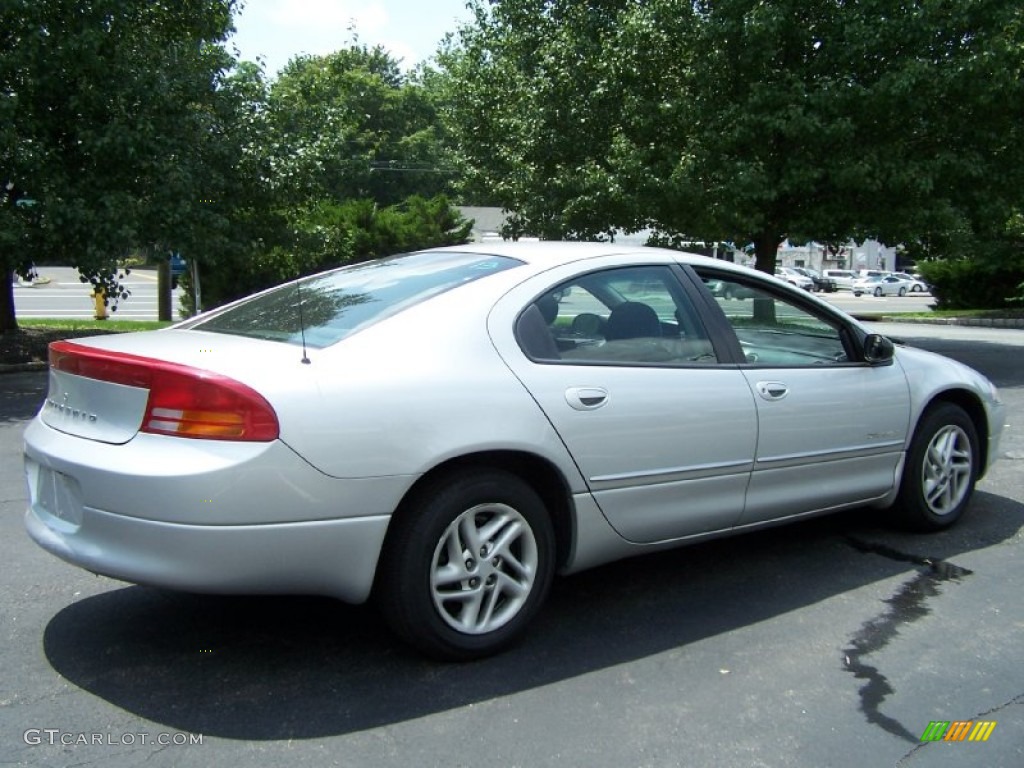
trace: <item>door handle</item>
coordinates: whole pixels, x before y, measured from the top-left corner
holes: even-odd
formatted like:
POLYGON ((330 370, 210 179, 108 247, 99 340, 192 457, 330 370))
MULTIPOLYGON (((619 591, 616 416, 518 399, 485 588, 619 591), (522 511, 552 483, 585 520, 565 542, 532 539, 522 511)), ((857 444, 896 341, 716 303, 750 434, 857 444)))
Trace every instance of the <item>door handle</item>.
POLYGON ((601 407, 607 403, 608 399, 608 392, 604 388, 598 387, 571 387, 565 391, 565 397, 568 404, 574 409, 583 411, 596 409, 601 407))
POLYGON ((763 399, 771 401, 777 401, 785 398, 788 394, 788 387, 784 383, 776 381, 764 381, 756 383, 756 388, 757 392, 763 399))

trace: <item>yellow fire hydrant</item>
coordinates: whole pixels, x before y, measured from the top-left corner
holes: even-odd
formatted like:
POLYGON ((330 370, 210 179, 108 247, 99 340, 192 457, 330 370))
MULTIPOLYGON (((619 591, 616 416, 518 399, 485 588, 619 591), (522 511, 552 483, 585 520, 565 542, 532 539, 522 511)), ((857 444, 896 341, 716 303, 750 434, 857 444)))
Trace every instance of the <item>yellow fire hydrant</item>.
POLYGON ((95 320, 103 320, 107 319, 107 309, 105 301, 105 291, 101 288, 96 288, 92 295, 94 299, 95 307, 95 320))

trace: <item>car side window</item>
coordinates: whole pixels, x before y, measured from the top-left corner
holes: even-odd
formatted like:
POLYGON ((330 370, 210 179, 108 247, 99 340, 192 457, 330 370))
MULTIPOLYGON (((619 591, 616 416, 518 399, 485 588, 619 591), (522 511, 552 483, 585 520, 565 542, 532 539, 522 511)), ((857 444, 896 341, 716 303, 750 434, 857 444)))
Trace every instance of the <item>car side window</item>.
POLYGON ((754 280, 747 281, 727 275, 716 274, 698 269, 698 273, 708 289, 714 296, 734 331, 747 362, 756 364, 787 367, 832 365, 849 362, 840 327, 829 320, 816 314, 788 297, 772 292, 769 287, 759 287, 754 280))
POLYGON ((644 365, 676 366, 717 363, 714 349, 700 318, 672 270, 665 266, 642 266, 598 271, 555 286, 538 297, 520 313, 516 326, 516 336, 525 354, 532 359, 545 362, 556 361, 573 364, 644 365))

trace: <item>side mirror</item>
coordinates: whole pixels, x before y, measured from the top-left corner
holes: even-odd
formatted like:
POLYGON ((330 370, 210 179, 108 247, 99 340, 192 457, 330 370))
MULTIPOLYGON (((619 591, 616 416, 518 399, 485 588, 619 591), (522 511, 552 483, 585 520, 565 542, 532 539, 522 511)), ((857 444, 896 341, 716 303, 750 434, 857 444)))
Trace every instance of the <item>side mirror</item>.
POLYGON ((883 335, 877 334, 870 334, 864 339, 863 352, 864 359, 869 363, 873 365, 879 365, 886 364, 892 361, 894 356, 894 347, 893 342, 883 335))

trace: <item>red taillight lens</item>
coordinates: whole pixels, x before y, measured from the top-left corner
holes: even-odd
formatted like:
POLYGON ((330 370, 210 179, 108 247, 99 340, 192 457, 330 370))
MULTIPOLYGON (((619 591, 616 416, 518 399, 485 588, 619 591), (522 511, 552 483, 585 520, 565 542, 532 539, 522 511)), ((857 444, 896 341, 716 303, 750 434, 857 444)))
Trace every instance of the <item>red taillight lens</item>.
POLYGON ((279 437, 279 424, 273 408, 259 393, 242 383, 214 372, 150 358, 88 347, 65 341, 50 343, 49 360, 51 368, 71 374, 149 390, 148 402, 140 431, 191 438, 245 441, 270 441, 279 437))

